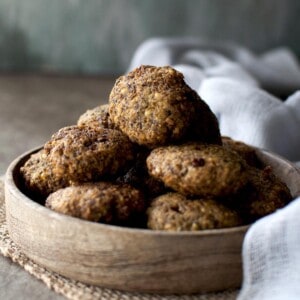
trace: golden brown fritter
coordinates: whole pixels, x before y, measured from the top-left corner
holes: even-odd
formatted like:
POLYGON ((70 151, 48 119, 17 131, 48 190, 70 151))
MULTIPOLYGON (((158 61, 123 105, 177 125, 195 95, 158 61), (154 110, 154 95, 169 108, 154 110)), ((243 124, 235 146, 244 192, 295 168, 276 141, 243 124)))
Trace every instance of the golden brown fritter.
POLYGON ((120 172, 126 171, 126 168, 130 166, 135 157, 135 147, 125 135, 119 131, 115 130, 102 128, 96 129, 89 127, 70 126, 61 129, 56 133, 52 137, 44 146, 42 150, 32 155, 25 164, 21 167, 20 171, 23 176, 25 183, 25 187, 33 194, 45 196, 61 188, 79 183, 98 180, 103 177, 110 177, 116 175, 120 172))
POLYGON ((79 117, 77 124, 79 126, 89 126, 98 129, 98 128, 115 129, 115 127, 111 121, 109 115, 108 106, 109 108, 108 104, 104 104, 96 107, 87 111, 79 117))
MULTIPOLYGON (((198 102, 202 101, 198 95, 186 84, 181 73, 170 67, 141 66, 128 74, 119 78, 116 82, 111 92, 109 100, 109 110, 111 121, 133 141, 141 145, 151 148, 175 142, 183 138, 191 125, 199 116, 199 112, 195 110, 200 107, 198 102)), ((207 119, 205 119, 205 124, 201 126, 201 118, 196 125, 200 128, 210 127, 210 124, 206 124, 207 119)), ((211 112, 207 106, 202 105, 201 110, 204 113, 211 112)))
POLYGON ((49 195, 46 201, 46 207, 63 214, 91 221, 107 223, 108 224, 120 224, 128 222, 138 214, 144 213, 145 205, 143 194, 138 190, 126 184, 115 184, 108 182, 98 182, 96 183, 88 183, 77 186, 72 186, 61 189, 49 195))
POLYGON ((231 139, 230 137, 222 136, 222 138, 223 146, 228 149, 235 151, 242 157, 243 157, 248 164, 250 166, 258 168, 262 168, 263 164, 259 159, 256 153, 257 150, 253 147, 242 142, 231 139))
POLYGON ((279 178, 274 175, 270 166, 268 166, 261 170, 255 168, 251 168, 250 173, 250 179, 249 184, 246 185, 237 196, 233 198, 233 206, 240 211, 246 221, 250 222, 269 214, 286 205, 292 200, 292 197, 289 189, 286 184, 282 182, 279 178))
POLYGON ((48 155, 48 160, 52 167, 52 172, 59 177, 68 179, 70 183, 75 182, 81 182, 94 181, 105 176, 112 176, 123 170, 132 162, 135 157, 135 151, 134 146, 126 136, 122 132, 111 129, 105 129, 101 128, 97 129, 89 127, 70 126, 61 129, 56 133, 52 137, 43 147, 48 155))
POLYGON ((212 199, 198 199, 190 200, 178 193, 168 193, 154 199, 147 211, 148 219, 148 227, 155 230, 178 231, 192 231, 221 228, 237 226, 241 225, 241 220, 236 211, 232 210, 212 199))
POLYGON ((190 196, 213 197, 220 197, 235 193, 247 183, 248 179, 246 164, 244 160, 236 153, 217 145, 189 144, 184 145, 162 147, 154 149, 147 158, 147 166, 150 174, 154 177, 162 181, 167 186, 180 193, 190 196))
POLYGON ((67 185, 67 181, 63 178, 57 177, 53 172, 51 167, 48 162, 48 156, 43 149, 36 153, 32 154, 26 162, 20 169, 20 171, 24 179, 26 189, 34 196, 40 197, 38 196, 44 197, 54 191, 67 185))

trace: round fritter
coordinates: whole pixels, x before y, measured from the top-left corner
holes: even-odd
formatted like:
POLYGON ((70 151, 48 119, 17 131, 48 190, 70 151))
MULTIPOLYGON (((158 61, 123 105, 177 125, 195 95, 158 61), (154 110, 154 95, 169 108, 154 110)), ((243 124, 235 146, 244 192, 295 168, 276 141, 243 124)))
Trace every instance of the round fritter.
POLYGON ((136 214, 143 213, 145 209, 145 204, 143 194, 138 190, 126 184, 119 184, 119 185, 108 182, 98 182, 96 183, 88 183, 77 186, 72 186, 61 189, 49 195, 46 201, 46 207, 63 214, 91 221, 100 222, 111 224, 120 224, 125 222, 129 222, 131 218, 135 218, 136 214))
POLYGON ((198 199, 190 200, 178 193, 168 193, 154 199, 147 211, 148 219, 148 227, 155 230, 180 231, 192 231, 208 229, 212 229, 230 227, 241 225, 241 220, 236 211, 235 211, 212 199, 198 199))
POLYGON ((191 92, 195 100, 195 105, 196 113, 194 117, 191 121, 190 125, 184 138, 184 140, 189 141, 193 141, 205 143, 210 144, 215 144, 222 145, 222 141, 218 121, 215 115, 211 110, 209 106, 202 100, 196 92, 191 92))
POLYGON ((236 153, 226 149, 218 145, 189 144, 183 145, 162 147, 154 149, 147 158, 147 166, 150 174, 154 177, 162 181, 167 186, 180 193, 190 196, 213 197, 220 197, 235 193, 245 185, 248 179, 247 172, 247 167, 245 161, 236 153))
POLYGON ((35 196, 40 196, 44 197, 54 191, 67 185, 67 181, 63 178, 59 178, 54 174, 50 165, 48 161, 48 156, 44 149, 43 149, 33 154, 30 157, 20 169, 20 171, 24 179, 25 186, 28 191, 35 196))
POLYGON ((79 126, 88 126, 93 127, 97 129, 100 128, 115 129, 115 127, 111 121, 109 115, 108 106, 109 108, 108 104, 104 104, 106 105, 101 105, 87 111, 79 117, 77 124, 79 126))
POLYGON ((195 116, 195 105, 194 92, 184 81, 183 74, 170 67, 141 66, 124 76, 118 78, 111 92, 109 100, 109 110, 111 121, 133 141, 139 144, 152 148, 179 140, 186 133, 191 121, 195 116))
POLYGON ((240 156, 244 158, 248 165, 257 168, 262 168, 263 164, 259 159, 256 153, 257 150, 249 145, 240 141, 238 141, 234 140, 229 137, 222 136, 222 142, 224 147, 231 150, 236 151, 240 156))
POLYGON ((249 182, 234 199, 234 203, 233 206, 238 209, 247 221, 250 222, 269 214, 286 205, 293 199, 289 189, 286 184, 273 174, 272 169, 269 165, 262 170, 251 168, 250 173, 249 182))
POLYGON ((123 133, 117 130, 100 128, 99 129, 83 126, 70 126, 61 129, 56 133, 52 137, 44 146, 44 148, 48 156, 48 160, 52 168, 52 172, 58 177, 63 178, 67 178, 70 183, 75 182, 80 182, 95 181, 104 176, 111 176, 124 171, 133 160, 135 157, 135 147, 123 133))

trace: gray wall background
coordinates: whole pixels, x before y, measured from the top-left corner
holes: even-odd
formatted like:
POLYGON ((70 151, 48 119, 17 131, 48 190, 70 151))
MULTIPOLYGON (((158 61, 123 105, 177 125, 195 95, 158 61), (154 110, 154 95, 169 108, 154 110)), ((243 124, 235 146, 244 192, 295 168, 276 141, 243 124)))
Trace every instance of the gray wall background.
POLYGON ((300 55, 300 27, 299 23, 300 9, 300 0, 294 0, 115 0, 0 0, 0 71, 32 71, 91 74, 116 74, 126 70, 132 55, 137 46, 147 38, 157 36, 192 36, 234 41, 259 53, 269 48, 284 45, 289 47, 300 55))

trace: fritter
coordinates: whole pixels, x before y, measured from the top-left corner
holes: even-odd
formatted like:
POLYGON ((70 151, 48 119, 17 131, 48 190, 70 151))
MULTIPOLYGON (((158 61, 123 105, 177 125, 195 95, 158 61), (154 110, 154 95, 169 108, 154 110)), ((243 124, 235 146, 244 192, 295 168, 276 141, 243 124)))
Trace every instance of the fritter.
POLYGON ((119 173, 126 169, 135 158, 135 147, 123 133, 117 130, 100 128, 98 129, 84 126, 80 127, 74 126, 65 127, 56 132, 52 137, 44 146, 45 151, 48 156, 48 161, 52 168, 52 172, 59 178, 66 178, 70 184, 73 183, 92 181, 96 181, 106 176, 110 177, 119 173))
POLYGON ((235 193, 247 183, 248 179, 247 166, 245 162, 237 153, 224 148, 218 145, 189 144, 183 145, 162 147, 154 149, 147 158, 147 165, 149 173, 154 177, 163 182, 167 186, 178 192, 188 196, 215 197, 221 197, 235 193))
POLYGON ((258 157, 256 153, 257 150, 253 147, 245 143, 231 139, 230 137, 222 136, 222 142, 224 147, 231 150, 236 151, 240 156, 244 158, 248 165, 257 168, 263 168, 263 164, 258 157))
POLYGON ((111 121, 109 115, 108 106, 109 108, 108 104, 104 104, 96 107, 87 111, 79 117, 77 124, 79 126, 89 126, 98 129, 98 128, 115 129, 114 125, 111 121))
POLYGON ((261 170, 254 168, 250 169, 249 183, 240 192, 237 196, 233 198, 234 203, 233 205, 243 216, 245 220, 249 223, 269 214, 286 205, 293 199, 289 189, 286 184, 279 179, 272 171, 272 167, 268 166, 261 170))
POLYGON ((53 172, 51 166, 48 161, 48 156, 44 149, 43 149, 33 154, 30 157, 20 169, 20 173, 22 174, 24 181, 26 190, 30 192, 34 197, 44 197, 50 194, 50 193, 67 185, 68 181, 64 178, 58 177, 53 172))
POLYGON ((145 203, 143 195, 140 191, 126 184, 115 184, 108 182, 98 182, 96 183, 87 183, 77 186, 72 186, 61 189, 49 195, 46 201, 46 207, 47 207, 57 212, 78 218, 96 222, 100 222, 110 224, 120 224, 128 222, 138 214, 143 213, 145 209, 145 203))
MULTIPOLYGON (((109 100, 109 112, 112 122, 134 142, 147 147, 152 148, 176 142, 183 138, 188 132, 188 131, 197 118, 197 126, 202 129, 210 126, 212 124, 207 124, 208 118, 203 118, 205 124, 201 124, 202 120, 202 114, 195 110, 200 107, 201 98, 184 82, 183 74, 170 67, 141 66, 128 74, 118 78, 111 92, 109 100)), ((208 112, 206 105, 203 114, 208 112)), ((201 133, 201 129, 197 132, 201 133)))
POLYGON ((154 199, 147 211, 148 219, 148 227, 155 230, 178 231, 194 231, 208 229, 212 229, 230 227, 241 225, 241 220, 236 211, 235 211, 212 199, 207 198, 205 199, 198 199, 190 200, 178 193, 168 193, 154 199))

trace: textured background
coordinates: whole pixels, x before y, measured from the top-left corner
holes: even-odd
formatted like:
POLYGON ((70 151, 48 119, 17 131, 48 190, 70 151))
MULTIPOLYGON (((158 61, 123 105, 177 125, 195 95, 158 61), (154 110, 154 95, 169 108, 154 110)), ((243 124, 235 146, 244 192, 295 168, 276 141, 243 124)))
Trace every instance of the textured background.
POLYGON ((300 52, 300 27, 298 23, 298 18, 300 11, 300 0, 189 0, 37 0, 0 0, 0 70, 21 70, 70 73, 99 74, 114 74, 125 71, 133 52, 142 41, 152 36, 192 36, 235 41, 258 52, 280 45, 290 46, 299 56, 300 52))

